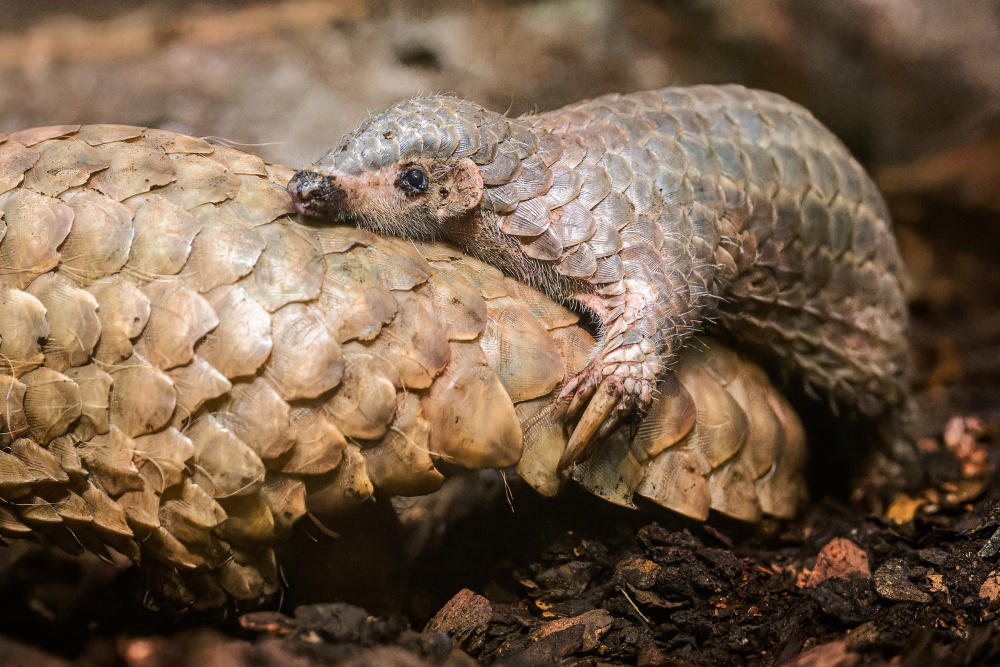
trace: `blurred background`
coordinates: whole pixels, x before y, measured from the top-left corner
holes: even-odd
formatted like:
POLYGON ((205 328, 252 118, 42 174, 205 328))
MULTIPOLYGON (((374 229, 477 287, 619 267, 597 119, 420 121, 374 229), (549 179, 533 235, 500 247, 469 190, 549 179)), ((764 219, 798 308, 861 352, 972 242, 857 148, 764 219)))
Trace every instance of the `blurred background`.
POLYGON ((295 166, 314 161, 366 115, 416 92, 451 92, 513 115, 552 108, 598 94, 685 84, 735 82, 773 90, 805 105, 830 126, 871 170, 889 199, 912 277, 911 293, 916 321, 914 340, 922 387, 949 394, 959 408, 1000 413, 1000 154, 1000 0, 989 0, 561 0, 281 0, 269 3, 234 0, 108 0, 101 2, 0 0, 0 132, 56 123, 123 123, 159 127, 222 139, 274 161, 295 166))
POLYGON ((898 164, 953 146, 980 143, 1000 133, 1000 5, 994 0, 811 0, 514 0, 289 0, 270 2, 163 0, 89 2, 0 0, 0 132, 46 123, 113 122, 161 126, 253 144, 269 159, 290 164, 312 159, 367 113, 419 92, 453 92, 514 114, 550 108, 593 95, 678 84, 734 82, 775 90, 808 106, 872 165, 898 164))

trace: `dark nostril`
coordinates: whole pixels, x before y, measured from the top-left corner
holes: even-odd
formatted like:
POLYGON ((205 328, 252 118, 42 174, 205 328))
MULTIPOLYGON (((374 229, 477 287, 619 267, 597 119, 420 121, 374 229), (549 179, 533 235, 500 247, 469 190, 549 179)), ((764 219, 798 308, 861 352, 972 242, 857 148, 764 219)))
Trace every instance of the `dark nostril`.
POLYGON ((314 172, 306 171, 298 171, 292 178, 287 187, 289 194, 296 199, 307 199, 321 192, 325 189, 329 189, 332 185, 332 179, 314 172))
POLYGON ((341 192, 333 177, 310 171, 305 170, 295 173, 287 185, 287 190, 298 213, 328 211, 336 206, 340 198, 341 192))
POLYGON ((306 197, 314 190, 316 185, 313 173, 304 171, 298 171, 292 178, 288 184, 287 189, 290 195, 294 198, 306 197))

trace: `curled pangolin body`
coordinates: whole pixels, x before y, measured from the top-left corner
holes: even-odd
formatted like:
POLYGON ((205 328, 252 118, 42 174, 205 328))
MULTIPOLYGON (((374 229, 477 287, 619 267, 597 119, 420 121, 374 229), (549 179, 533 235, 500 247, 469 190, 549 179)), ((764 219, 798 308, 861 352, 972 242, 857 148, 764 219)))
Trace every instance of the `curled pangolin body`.
POLYGON ((446 95, 405 101, 374 117, 289 185, 300 209, 340 213, 371 229, 403 236, 443 238, 560 299, 576 301, 599 318, 601 340, 584 387, 612 379, 625 400, 644 405, 651 399, 653 383, 675 362, 685 340, 698 330, 720 329, 785 372, 802 377, 812 387, 867 416, 881 418, 900 410, 908 394, 907 311, 900 280, 901 266, 885 204, 871 180, 841 143, 804 109, 779 96, 738 86, 697 86, 595 98, 546 113, 511 119, 446 95), (423 198, 436 197, 440 191, 478 188, 479 197, 465 196, 473 205, 462 210, 450 195, 437 207, 438 217, 409 215, 423 198), (378 185, 396 171, 405 196, 396 201, 378 185), (428 171, 429 184, 422 195, 403 177, 414 169, 428 171))
MULTIPOLYGON (((292 172, 245 153, 165 131, 108 125, 39 128, 0 137, 0 536, 42 536, 71 551, 114 549, 142 563, 161 592, 180 604, 214 605, 228 598, 255 599, 278 588, 273 543, 308 511, 322 516, 378 495, 433 493, 445 480, 434 464, 440 460, 470 468, 516 466, 523 477, 543 493, 554 494, 563 480, 556 468, 567 438, 550 408, 564 382, 582 369, 596 344, 569 310, 495 269, 441 244, 384 238, 347 226, 309 226, 295 215, 284 187, 292 172)), ((792 515, 802 494, 803 435, 797 418, 759 369, 718 344, 687 351, 635 439, 615 433, 600 453, 574 472, 581 485, 615 502, 630 506, 636 494, 697 519, 713 509, 744 519, 792 515)))

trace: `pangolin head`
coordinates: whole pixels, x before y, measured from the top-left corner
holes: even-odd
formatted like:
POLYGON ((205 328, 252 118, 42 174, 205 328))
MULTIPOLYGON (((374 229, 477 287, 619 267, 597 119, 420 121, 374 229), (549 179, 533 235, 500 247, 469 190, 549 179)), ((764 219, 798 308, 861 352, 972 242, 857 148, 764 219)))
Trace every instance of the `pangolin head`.
POLYGON ((501 153, 528 154, 533 136, 502 115, 456 97, 443 95, 405 100, 365 121, 315 164, 295 174, 287 187, 298 212, 339 217, 376 232, 411 238, 447 239, 449 226, 463 223, 484 199, 483 169, 501 153))
POLYGON ((378 232, 413 238, 442 238, 444 225, 469 215, 480 203, 483 193, 483 183, 476 160, 487 156, 492 151, 484 144, 496 142, 488 128, 505 124, 503 117, 476 105, 450 96, 436 96, 406 100, 365 121, 314 165, 295 174, 287 187, 299 212, 334 216, 378 232))

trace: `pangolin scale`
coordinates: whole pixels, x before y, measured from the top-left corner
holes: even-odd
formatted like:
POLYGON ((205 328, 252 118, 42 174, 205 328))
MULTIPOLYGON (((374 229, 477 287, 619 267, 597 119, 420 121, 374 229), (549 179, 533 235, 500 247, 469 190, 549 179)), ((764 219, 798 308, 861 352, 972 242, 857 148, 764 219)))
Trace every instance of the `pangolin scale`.
MULTIPOLYGON (((257 600, 279 588, 273 544, 308 512, 322 516, 373 497, 430 494, 444 482, 436 461, 472 468, 511 466, 541 493, 554 494, 564 479, 557 467, 568 437, 554 407, 563 384, 582 370, 596 345, 574 313, 498 270, 442 244, 383 238, 355 227, 305 221, 295 214, 285 187, 293 171, 239 151, 166 131, 110 125, 40 127, 0 138, 0 537, 45 539, 71 551, 117 551, 142 564, 155 591, 174 603, 206 607, 237 600, 257 600)), ((702 520, 713 509, 744 520, 793 514, 803 492, 804 435, 797 417, 760 369, 708 338, 683 353, 634 439, 618 432, 573 475, 580 484, 611 501, 631 506, 635 494, 702 520)))
POLYGON ((676 362, 686 341, 699 330, 722 331, 772 366, 797 377, 843 407, 894 427, 898 438, 909 391, 908 315, 901 283, 902 267, 884 201, 870 178, 839 140, 805 109, 776 94, 735 86, 703 86, 601 96, 541 114, 509 118, 453 96, 408 99, 365 121, 315 165, 298 173, 288 187, 300 211, 336 215, 381 233, 454 242, 465 251, 595 316, 600 343, 587 367, 563 388, 570 418, 585 405, 563 460, 568 466, 622 418, 648 407, 656 384, 676 362))

